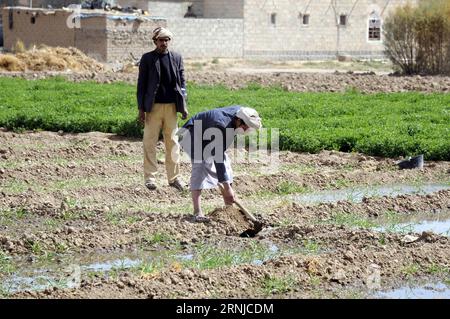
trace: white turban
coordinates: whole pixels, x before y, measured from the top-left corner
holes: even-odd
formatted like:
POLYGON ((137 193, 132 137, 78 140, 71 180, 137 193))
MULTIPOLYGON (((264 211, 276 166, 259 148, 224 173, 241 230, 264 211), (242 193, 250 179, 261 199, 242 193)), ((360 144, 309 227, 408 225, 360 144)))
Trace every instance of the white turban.
POLYGON ((173 37, 173 36, 172 32, 167 29, 162 27, 159 27, 153 30, 153 35, 152 39, 155 40, 156 40, 159 38, 167 38, 165 37, 172 39, 173 37))
POLYGON ((261 119, 257 111, 251 108, 247 107, 241 107, 237 113, 236 116, 244 121, 245 124, 250 127, 256 130, 258 130, 262 128, 261 119))

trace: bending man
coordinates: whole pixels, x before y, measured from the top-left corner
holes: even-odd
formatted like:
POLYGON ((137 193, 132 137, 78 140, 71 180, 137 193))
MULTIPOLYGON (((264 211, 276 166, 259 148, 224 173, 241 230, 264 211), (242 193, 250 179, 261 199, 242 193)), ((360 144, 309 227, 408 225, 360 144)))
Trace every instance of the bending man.
POLYGON ((182 137, 181 145, 184 151, 190 156, 192 165, 192 171, 190 181, 190 187, 194 210, 197 221, 207 221, 201 209, 201 195, 202 189, 207 189, 216 187, 219 182, 225 187, 222 193, 225 205, 231 205, 234 201, 234 193, 232 187, 233 176, 229 159, 225 151, 233 144, 236 134, 246 134, 253 130, 259 130, 261 127, 261 120, 257 112, 251 108, 236 105, 227 107, 219 108, 204 112, 199 113, 192 117, 180 130, 180 134, 182 137))

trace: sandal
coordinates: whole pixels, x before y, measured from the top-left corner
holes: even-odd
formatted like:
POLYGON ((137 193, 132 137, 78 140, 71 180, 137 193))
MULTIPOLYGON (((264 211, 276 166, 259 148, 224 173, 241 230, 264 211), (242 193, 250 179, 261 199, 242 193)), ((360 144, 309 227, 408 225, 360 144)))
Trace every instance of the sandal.
POLYGON ((209 218, 205 216, 200 216, 196 215, 195 217, 194 215, 194 221, 196 222, 203 223, 201 222, 205 223, 209 223, 211 221, 210 218, 209 218))
POLYGON ((145 186, 148 187, 146 188, 150 190, 154 190, 158 187, 157 186, 155 182, 151 180, 147 180, 145 183, 145 186))

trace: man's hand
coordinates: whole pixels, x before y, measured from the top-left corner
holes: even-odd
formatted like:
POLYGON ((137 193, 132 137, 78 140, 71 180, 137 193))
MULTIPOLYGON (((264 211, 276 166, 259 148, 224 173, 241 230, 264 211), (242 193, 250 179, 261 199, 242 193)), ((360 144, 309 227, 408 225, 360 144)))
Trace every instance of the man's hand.
POLYGON ((141 124, 144 124, 145 122, 145 112, 143 110, 139 109, 138 120, 141 124))
POLYGON ((189 114, 188 111, 184 111, 183 113, 182 111, 182 120, 186 120, 189 114))
POLYGON ((233 204, 235 199, 234 192, 230 184, 228 183, 223 183, 223 189, 222 193, 225 204, 226 205, 231 205, 233 204))

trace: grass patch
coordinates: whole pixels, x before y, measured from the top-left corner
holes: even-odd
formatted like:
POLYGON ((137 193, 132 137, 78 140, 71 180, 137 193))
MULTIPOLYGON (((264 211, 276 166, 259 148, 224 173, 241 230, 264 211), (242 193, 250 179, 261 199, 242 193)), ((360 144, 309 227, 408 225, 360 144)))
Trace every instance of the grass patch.
POLYGON ((300 164, 290 163, 288 164, 282 164, 280 168, 280 171, 286 172, 290 172, 295 173, 300 175, 307 174, 312 174, 318 171, 318 169, 316 166, 309 164, 300 164))
POLYGON ((267 259, 270 255, 273 255, 266 246, 256 242, 251 242, 250 246, 241 250, 229 249, 230 248, 218 249, 217 247, 208 245, 200 244, 196 246, 194 256, 191 260, 182 261, 182 265, 187 268, 208 269, 227 267, 234 265, 253 262, 258 260, 262 262, 267 259))
POLYGON ((311 286, 317 288, 321 283, 321 277, 318 276, 313 274, 310 274, 309 283, 311 286))
POLYGON ((16 268, 13 263, 10 256, 7 255, 4 251, 0 250, 0 277, 1 279, 2 275, 6 275, 10 274, 15 271, 16 268))
POLYGON ((303 252, 307 253, 308 254, 317 254, 321 249, 321 247, 319 243, 313 240, 308 239, 302 241, 303 252))
POLYGON ((420 271, 420 265, 416 263, 412 263, 407 265, 403 267, 402 267, 401 271, 406 277, 410 277, 415 275, 416 273, 420 271))
MULTIPOLYGON (((342 179, 337 179, 330 183, 325 186, 324 189, 330 190, 333 189, 338 189, 347 188, 353 185, 352 181, 346 180, 348 179, 340 178, 342 179)), ((350 201, 355 199, 351 197, 350 201)))
POLYGON ((142 239, 143 243, 150 245, 158 245, 168 243, 170 243, 174 241, 174 238, 170 235, 161 232, 157 232, 157 233, 145 235, 142 239))
POLYGON ((17 194, 25 192, 30 186, 30 185, 20 180, 10 180, 1 185, 1 187, 4 191, 5 189, 5 193, 12 194, 17 194))
POLYGON ((161 271, 165 266, 162 262, 158 261, 151 261, 141 264, 141 266, 139 268, 140 274, 144 276, 155 275, 161 271))
POLYGON ((312 191, 307 187, 301 186, 294 182, 290 181, 283 181, 277 185, 276 189, 276 193, 281 194, 279 195, 297 194, 306 193, 312 191))
POLYGON ((291 276, 277 277, 279 276, 268 276, 263 279, 262 284, 263 289, 265 294, 268 295, 276 295, 286 293, 292 290, 296 283, 295 279, 291 276))
MULTIPOLYGON (((253 106, 262 116, 264 126, 270 128, 280 128, 280 149, 315 153, 323 149, 331 149, 347 152, 362 152, 370 155, 390 157, 424 154, 426 160, 450 160, 450 139, 446 138, 450 119, 450 95, 441 93, 424 94, 415 92, 363 94, 353 90, 343 93, 308 93, 288 92, 279 87, 265 88, 254 84, 239 90, 231 90, 221 86, 203 86, 188 84, 190 112, 192 114, 212 108, 236 104, 253 106)), ((129 105, 135 105, 135 85, 122 83, 100 84, 92 82, 73 83, 60 78, 30 81, 14 78, 0 78, 0 126, 16 130, 31 129, 71 132, 101 131, 130 136, 142 136, 142 126, 136 122, 137 109, 129 105)))
POLYGON ((0 219, 1 221, 5 220, 6 221, 11 219, 13 220, 22 219, 31 214, 26 208, 22 207, 22 208, 15 209, 11 209, 5 210, 0 211, 0 219))
POLYGON ((444 274, 450 274, 450 267, 432 263, 431 265, 427 267, 427 272, 431 274, 439 274, 437 275, 444 274))
POLYGON ((277 223, 275 223, 275 226, 278 227, 287 227, 296 224, 296 220, 292 218, 288 217, 282 219, 277 223))

